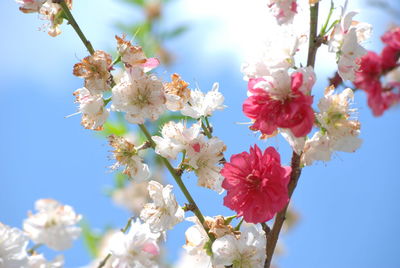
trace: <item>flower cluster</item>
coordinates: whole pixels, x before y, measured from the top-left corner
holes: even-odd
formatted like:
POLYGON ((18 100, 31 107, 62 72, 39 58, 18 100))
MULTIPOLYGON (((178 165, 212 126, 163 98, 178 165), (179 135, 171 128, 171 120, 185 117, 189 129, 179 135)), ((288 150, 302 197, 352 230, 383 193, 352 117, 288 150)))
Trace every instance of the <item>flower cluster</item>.
MULTIPOLYGON (((17 3, 20 4, 20 10, 24 13, 39 13, 42 19, 50 21, 45 27, 48 28, 48 34, 54 37, 62 33, 59 27, 63 21, 63 12, 61 7, 59 4, 55 3, 51 0, 16 0, 17 3)), ((72 7, 72 0, 65 0, 65 1, 70 10, 72 7)))
POLYGON ((303 165, 311 165, 315 160, 329 161, 333 152, 336 151, 353 152, 360 147, 362 141, 358 137, 360 133, 360 122, 352 118, 355 111, 356 110, 349 107, 353 98, 353 91, 349 88, 338 94, 334 94, 334 87, 329 87, 326 91, 324 96, 320 101, 318 105, 320 111, 319 112, 316 117, 320 130, 314 134, 312 138, 306 141, 302 158, 303 165))
POLYGON ((35 214, 29 213, 28 217, 24 222, 23 227, 24 231, 19 230, 0 223, 0 267, 9 268, 59 268, 63 267, 64 261, 63 256, 58 256, 52 261, 47 261, 43 255, 33 250, 27 250, 30 238, 37 246, 44 245, 54 250, 59 251, 71 248, 73 240, 77 239, 80 234, 80 228, 75 225, 80 221, 81 216, 76 214, 72 207, 61 204, 55 200, 49 199, 41 199, 35 202, 35 207, 39 212, 35 214))
POLYGON ((201 127, 200 123, 193 124, 189 129, 185 124, 181 123, 169 122, 162 127, 161 134, 163 136, 152 136, 156 144, 155 151, 162 156, 168 158, 175 159, 180 152, 185 153, 185 158, 183 164, 187 165, 190 169, 194 170, 198 178, 198 185, 204 187, 214 190, 220 193, 222 192, 221 184, 223 178, 220 174, 221 166, 219 165, 223 158, 223 152, 225 151, 226 147, 224 143, 216 137, 208 139, 201 132, 201 127))
POLYGON ((400 54, 400 27, 396 27, 385 33, 381 38, 385 45, 380 55, 372 51, 368 51, 368 53, 361 58, 360 68, 356 74, 356 78, 354 82, 356 87, 365 91, 368 97, 368 104, 375 116, 380 116, 388 109, 400 101, 400 87, 399 64, 398 62, 400 54), (387 81, 387 84, 382 84, 382 79, 387 81))

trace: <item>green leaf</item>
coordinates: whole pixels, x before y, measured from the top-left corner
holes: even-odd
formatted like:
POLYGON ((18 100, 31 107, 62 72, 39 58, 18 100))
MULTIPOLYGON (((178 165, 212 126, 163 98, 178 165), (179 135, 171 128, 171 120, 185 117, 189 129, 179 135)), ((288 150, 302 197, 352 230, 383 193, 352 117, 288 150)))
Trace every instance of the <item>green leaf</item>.
POLYGON ((124 187, 128 178, 126 175, 121 172, 120 172, 116 174, 114 179, 115 187, 118 189, 120 189, 124 187))
POLYGON ((89 224, 85 219, 80 225, 81 225, 82 231, 82 235, 84 243, 88 250, 91 256, 94 258, 98 257, 98 246, 102 238, 102 235, 97 233, 92 230, 89 224))
POLYGON ((146 0, 123 0, 124 2, 133 4, 139 6, 144 7, 146 2, 146 0))
POLYGON ((101 135, 106 137, 111 135, 113 134, 118 136, 122 136, 128 133, 129 130, 126 124, 122 122, 107 121, 103 126, 103 131, 100 132, 101 135))

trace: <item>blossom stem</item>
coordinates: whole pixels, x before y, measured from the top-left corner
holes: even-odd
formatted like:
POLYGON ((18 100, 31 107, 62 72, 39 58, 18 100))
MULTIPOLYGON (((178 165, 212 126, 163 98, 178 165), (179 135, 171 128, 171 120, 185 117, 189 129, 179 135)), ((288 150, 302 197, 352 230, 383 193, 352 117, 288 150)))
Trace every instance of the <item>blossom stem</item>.
MULTIPOLYGON (((182 180, 181 176, 177 172, 171 164, 166 158, 160 156, 160 158, 175 180, 177 184, 185 196, 188 201, 190 206, 193 207, 192 211, 196 216, 199 220, 203 227, 207 233, 211 241, 215 241, 215 237, 211 234, 209 233, 209 229, 205 224, 205 219, 199 208, 192 197, 182 180)), ((154 149, 155 147, 155 143, 151 135, 144 124, 139 124, 139 127, 150 143, 152 148, 154 149)))
MULTIPOLYGON (((318 10, 319 6, 318 2, 315 4, 310 6, 310 25, 309 46, 307 64, 307 66, 310 66, 314 68, 315 64, 317 50, 322 43, 321 36, 317 36, 318 20, 318 10)), ((290 200, 287 205, 276 215, 275 220, 273 226, 271 230, 267 236, 266 257, 264 268, 270 268, 273 256, 277 243, 281 229, 286 218, 286 214, 289 204, 290 200)), ((302 169, 300 165, 301 154, 297 154, 294 150, 293 152, 291 162, 291 166, 292 170, 289 184, 288 185, 288 195, 290 199, 296 187, 301 174, 302 169)))
POLYGON ((69 23, 74 29, 87 49, 91 55, 93 55, 95 51, 90 42, 85 36, 74 18, 66 3, 65 4, 65 0, 53 0, 54 3, 59 3, 69 23))

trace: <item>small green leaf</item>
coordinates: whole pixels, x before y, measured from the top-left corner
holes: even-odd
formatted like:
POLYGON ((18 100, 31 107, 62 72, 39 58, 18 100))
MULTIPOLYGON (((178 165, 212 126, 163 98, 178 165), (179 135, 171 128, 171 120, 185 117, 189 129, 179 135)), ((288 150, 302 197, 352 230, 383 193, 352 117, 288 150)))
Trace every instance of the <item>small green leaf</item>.
POLYGON ((85 219, 81 224, 83 241, 88 250, 90 254, 94 258, 98 256, 98 245, 102 238, 102 235, 97 233, 92 230, 89 224, 85 219))

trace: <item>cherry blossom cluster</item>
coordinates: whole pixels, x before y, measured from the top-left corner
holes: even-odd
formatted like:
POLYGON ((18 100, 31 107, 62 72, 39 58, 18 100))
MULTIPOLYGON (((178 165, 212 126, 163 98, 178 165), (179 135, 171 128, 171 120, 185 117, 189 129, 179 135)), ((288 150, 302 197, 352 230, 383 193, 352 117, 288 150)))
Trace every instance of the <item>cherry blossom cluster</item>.
MULTIPOLYGON (((317 161, 329 161, 335 151, 354 152, 361 146, 360 123, 357 119, 357 111, 352 105, 354 95, 350 87, 340 91, 328 85, 323 96, 316 102, 313 92, 317 78, 314 68, 316 51, 322 44, 335 55, 340 79, 351 81, 367 92, 374 105, 370 104, 376 114, 381 113, 400 98, 391 90, 399 87, 399 82, 388 82, 389 91, 381 87, 381 76, 398 77, 398 60, 400 52, 400 29, 396 28, 384 35, 382 40, 387 45, 380 56, 365 50, 361 44, 371 36, 371 25, 353 20, 357 12, 347 12, 343 7, 335 22, 330 22, 333 6, 319 34, 315 32, 308 34, 295 28, 296 16, 306 11, 297 0, 268 0, 264 11, 275 17, 277 33, 285 40, 281 47, 271 39, 258 57, 243 64, 242 70, 247 86, 247 97, 242 106, 243 112, 251 121, 250 131, 260 133, 261 141, 280 134, 289 142, 294 152, 291 166, 284 165, 277 150, 272 147, 262 149, 257 145, 251 146, 248 152, 233 154, 228 162, 225 158, 226 144, 213 134, 213 127, 209 121, 215 111, 225 109, 224 98, 216 82, 207 93, 189 87, 179 74, 173 73, 170 81, 163 81, 154 71, 160 62, 155 58, 147 58, 141 46, 134 45, 123 36, 116 36, 117 57, 113 60, 111 54, 88 47, 90 54, 74 66, 72 74, 83 79, 83 87, 74 92, 83 128, 99 131, 113 114, 118 114, 129 124, 137 125, 146 139, 140 143, 128 135, 110 135, 108 139, 115 162, 110 169, 120 169, 132 182, 128 188, 115 194, 116 202, 126 204, 135 215, 122 230, 110 232, 105 238, 98 257, 90 267, 134 268, 139 267, 161 267, 161 246, 167 238, 167 231, 184 221, 186 212, 191 211, 196 215, 185 219, 194 224, 186 230, 185 253, 178 267, 243 267, 262 268, 268 259, 266 255, 267 240, 273 238, 266 223, 281 212, 285 213, 302 167, 311 165, 317 161), (224 205, 237 213, 233 216, 204 216, 192 198, 182 179, 184 172, 196 174, 198 185, 222 194, 226 190, 224 205), (163 185, 145 157, 148 150, 153 150, 175 180, 189 203, 181 207, 174 196, 172 184, 163 185), (147 128, 150 122, 155 122, 165 114, 174 114, 187 120, 165 122, 158 132, 150 133, 147 128), (307 63, 297 60, 309 42, 307 63), (241 218, 235 227, 232 220, 241 218)), ((52 200, 39 200, 36 205, 37 214, 31 214, 24 224, 24 233, 0 224, 0 241, 14 241, 20 246, 14 247, 7 242, 0 244, 0 262, 20 262, 45 261, 41 255, 28 256, 26 249, 28 237, 37 244, 44 244, 55 250, 65 250, 81 232, 75 225, 81 218, 69 207, 52 200)), ((49 1, 30 1, 18 1, 21 11, 46 14, 51 22, 52 36, 59 33, 58 26, 64 18, 70 21, 72 15, 64 15, 60 5, 49 1), (49 4, 52 8, 52 15, 45 9, 49 4)), ((307 9, 318 7, 318 0, 307 1, 307 9)), ((48 267, 59 267, 63 262, 57 259, 48 267)), ((6 267, 25 267, 12 264, 6 267)))
POLYGON ((43 255, 37 252, 37 248, 44 245, 53 250, 58 251, 62 251, 72 247, 72 242, 79 237, 81 230, 77 225, 81 219, 81 215, 75 213, 74 209, 67 205, 63 205, 55 200, 49 199, 39 199, 35 204, 36 214, 29 212, 28 217, 23 224, 23 230, 10 227, 0 223, 0 267, 9 268, 62 268, 65 260, 61 254, 51 261, 47 261, 43 255), (30 239, 34 244, 31 249, 27 250, 30 239))
POLYGON ((367 93, 368 99, 368 104, 375 116, 381 116, 387 109, 400 102, 400 75, 399 62, 398 62, 400 55, 400 27, 395 27, 384 34, 381 38, 385 45, 380 54, 370 51, 361 58, 360 66, 353 84, 359 89, 361 89, 367 93))

